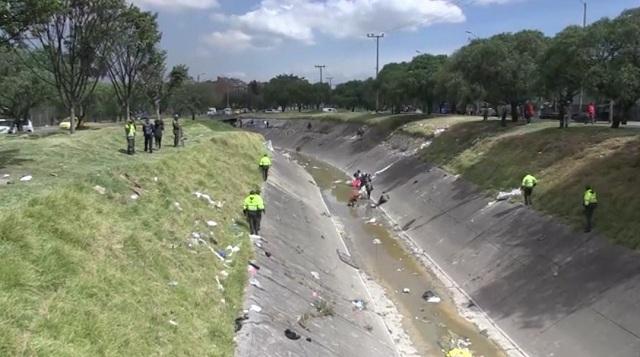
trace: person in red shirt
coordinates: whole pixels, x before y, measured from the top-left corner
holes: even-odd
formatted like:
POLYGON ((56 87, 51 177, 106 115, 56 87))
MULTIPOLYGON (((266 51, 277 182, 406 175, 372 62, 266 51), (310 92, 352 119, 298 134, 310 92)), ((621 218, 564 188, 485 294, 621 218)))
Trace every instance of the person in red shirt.
POLYGON ((591 124, 593 124, 595 123, 595 119, 596 111, 595 105, 592 101, 587 107, 587 113, 588 119, 591 124))
POLYGON ((526 103, 525 110, 525 116, 527 123, 531 123, 531 119, 534 115, 534 109, 533 105, 530 101, 526 103))

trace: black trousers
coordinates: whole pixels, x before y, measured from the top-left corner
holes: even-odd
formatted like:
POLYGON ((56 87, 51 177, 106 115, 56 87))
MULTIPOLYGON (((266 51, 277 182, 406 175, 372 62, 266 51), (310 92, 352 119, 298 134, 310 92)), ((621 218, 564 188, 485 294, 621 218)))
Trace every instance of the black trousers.
POLYGON ((179 132, 175 132, 174 130, 174 146, 177 147, 179 146, 181 140, 181 136, 179 132))
POLYGON ((131 136, 132 137, 128 136, 127 139, 127 152, 129 155, 133 155, 135 152, 135 137, 131 136))
POLYGON ((593 216, 594 212, 597 207, 597 204, 590 204, 586 206, 584 206, 584 211, 586 219, 585 233, 586 232, 591 232, 592 228, 593 216))
POLYGON ((525 205, 532 205, 532 194, 533 188, 531 187, 524 187, 523 189, 524 201, 525 205))
POLYGON ((269 167, 267 166, 260 166, 261 170, 262 170, 263 180, 266 181, 267 181, 268 177, 269 167))
POLYGON ((161 135, 159 136, 155 136, 155 140, 156 146, 157 149, 161 149, 162 143, 162 137, 161 135))
POLYGON ((145 152, 147 152, 147 151, 151 153, 153 152, 153 135, 145 135, 144 138, 144 142, 145 152))
POLYGON ((250 233, 253 235, 259 235, 260 228, 261 222, 261 212, 259 211, 248 211, 246 214, 250 229, 250 233))

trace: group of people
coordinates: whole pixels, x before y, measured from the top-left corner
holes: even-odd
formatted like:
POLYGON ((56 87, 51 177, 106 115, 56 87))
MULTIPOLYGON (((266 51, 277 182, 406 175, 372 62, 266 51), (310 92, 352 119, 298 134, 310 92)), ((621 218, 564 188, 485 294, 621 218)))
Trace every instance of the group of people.
MULTIPOLYGON (((591 232, 593 224, 593 216, 598 204, 598 199, 595 190, 590 185, 586 185, 582 199, 582 203, 586 220, 585 227, 585 232, 587 233, 591 232)), ((532 205, 532 198, 533 190, 537 185, 538 181, 532 174, 528 174, 522 179, 521 188, 523 193, 525 205, 529 206, 532 205)))
MULTIPOLYGON (((250 191, 250 192, 243 202, 243 211, 248 222, 251 235, 259 235, 262 215, 266 212, 264 202, 260 194, 260 190, 255 189, 250 191)), ((263 180, 267 182, 269 170, 272 164, 272 162, 268 154, 266 153, 259 159, 258 166, 262 174, 263 180)))
MULTIPOLYGON (((146 152, 153 153, 154 145, 156 150, 162 149, 162 140, 164 133, 164 121, 159 118, 152 122, 149 117, 143 117, 142 132, 144 139, 144 151, 146 152)), ((135 121, 132 117, 125 125, 125 131, 127 142, 127 154, 131 155, 135 154, 135 139, 137 130, 135 121)), ((174 138, 174 146, 184 145, 184 142, 182 126, 179 120, 179 117, 176 113, 172 122, 174 138)))
MULTIPOLYGON (((361 171, 362 170, 357 170, 354 174, 351 184, 352 188, 352 193, 348 202, 348 206, 353 207, 357 204, 358 200, 363 199, 371 200, 371 194, 374 190, 373 183, 373 179, 372 175, 361 171)), ((379 206, 385 203, 389 200, 389 195, 384 191, 381 196, 377 202, 376 206, 379 206)))

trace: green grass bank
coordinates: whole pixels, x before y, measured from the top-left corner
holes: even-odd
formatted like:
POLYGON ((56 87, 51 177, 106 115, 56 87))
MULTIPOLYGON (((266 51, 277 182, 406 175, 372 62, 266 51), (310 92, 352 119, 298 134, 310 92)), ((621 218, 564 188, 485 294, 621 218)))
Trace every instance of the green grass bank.
POLYGON ((603 234, 616 243, 635 249, 640 248, 640 222, 637 217, 640 209, 640 148, 640 130, 636 128, 612 129, 605 126, 586 126, 576 123, 566 130, 557 129, 557 122, 539 121, 529 125, 510 123, 505 129, 495 120, 484 122, 477 119, 471 120, 452 117, 449 122, 441 123, 442 119, 430 119, 411 123, 400 129, 412 135, 424 134, 434 139, 432 143, 420 153, 424 159, 453 173, 458 174, 494 194, 498 191, 506 191, 519 187, 522 177, 530 172, 540 180, 534 192, 534 208, 558 217, 581 230, 584 220, 581 203, 585 185, 592 185, 598 193, 600 202, 595 217, 596 230, 603 234), (438 135, 433 136, 433 128, 447 129, 438 135))
MULTIPOLYGON (((188 144, 183 148, 166 147, 152 154, 142 152, 142 138, 138 134, 136 155, 131 157, 120 152, 125 148, 124 131, 120 126, 79 132, 75 135, 57 134, 40 138, 0 138, 0 178, 9 173, 12 183, 0 186, 0 355, 84 356, 99 355, 145 356, 160 355, 233 356, 234 320, 241 308, 248 260, 251 254, 250 243, 241 217, 241 201, 248 190, 261 184, 255 162, 264 148, 261 137, 212 123, 188 122, 185 129, 188 144), (224 264, 209 248, 225 250, 228 245, 241 247, 224 264), (216 207, 195 196, 194 192, 206 193, 222 204, 216 207), (190 248, 187 244, 196 231, 208 245, 197 244, 190 248), (18 179, 26 174, 34 176, 31 181, 22 182, 18 179), (208 227, 207 221, 215 221, 218 226, 208 227), (104 193, 97 192, 95 186, 104 187, 104 193)), ((166 133, 166 144, 173 140, 171 134, 166 133)))

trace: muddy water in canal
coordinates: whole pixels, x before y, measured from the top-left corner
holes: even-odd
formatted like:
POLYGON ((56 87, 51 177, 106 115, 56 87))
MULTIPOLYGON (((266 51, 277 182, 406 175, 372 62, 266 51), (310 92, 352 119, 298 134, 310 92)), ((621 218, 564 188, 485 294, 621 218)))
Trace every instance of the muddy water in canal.
MULTIPOLYGON (((442 356, 444 352, 456 347, 467 347, 473 352, 473 356, 498 357, 506 356, 503 352, 472 324, 459 315, 455 305, 441 282, 409 253, 379 210, 371 207, 371 202, 360 202, 356 208, 347 207, 346 203, 351 195, 350 177, 336 168, 322 162, 297 154, 294 158, 311 174, 322 191, 323 196, 332 214, 343 226, 343 236, 357 264, 378 283, 385 288, 387 295, 394 303, 403 316, 403 326, 411 337, 416 348, 422 356, 442 356), (432 292, 435 298, 429 295, 431 302, 422 296, 427 292, 432 292)), ((378 198, 382 192, 374 190, 371 198, 378 198)))

